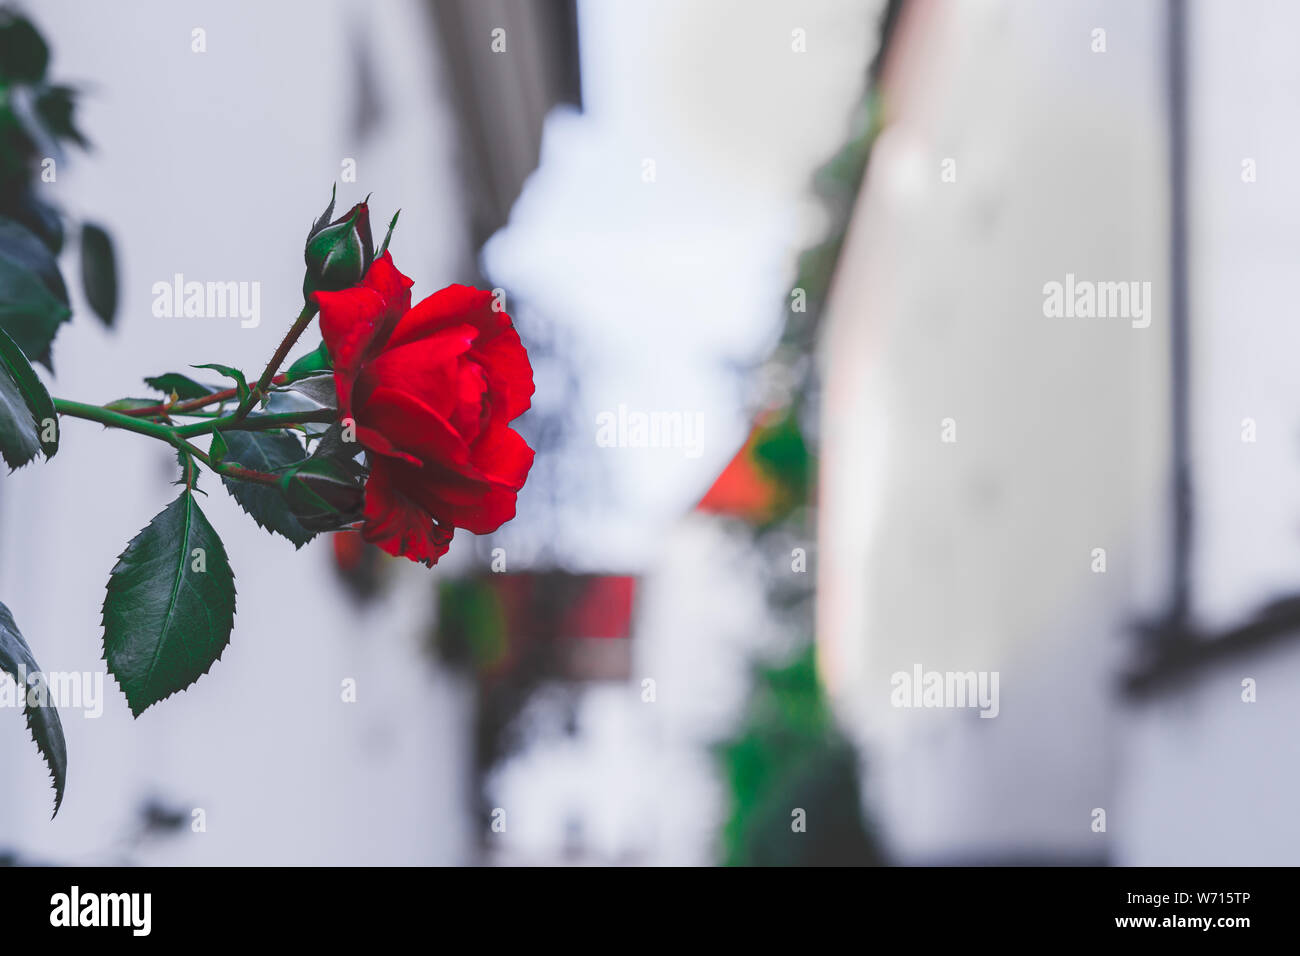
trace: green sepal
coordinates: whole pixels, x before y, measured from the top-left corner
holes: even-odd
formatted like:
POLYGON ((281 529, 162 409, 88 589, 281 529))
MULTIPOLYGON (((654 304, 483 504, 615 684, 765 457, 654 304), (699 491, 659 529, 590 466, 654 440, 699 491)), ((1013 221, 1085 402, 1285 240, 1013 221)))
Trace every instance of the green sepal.
POLYGON ((212 433, 212 438, 208 454, 211 462, 214 466, 221 464, 225 459, 228 452, 228 444, 226 439, 221 431, 216 431, 212 433))
POLYGON ((336 183, 331 186, 331 198, 326 208, 313 224, 308 237, 309 240, 326 226, 330 221, 335 207, 336 199, 337 184, 336 183))
POLYGON ((401 210, 399 209, 393 216, 382 244, 374 258, 380 258, 387 251, 393 232, 398 220, 401 210))
POLYGON ((287 470, 281 479, 280 486, 293 514, 304 527, 317 531, 335 530, 353 524, 361 517, 364 495, 364 469, 354 461, 332 457, 315 455, 306 461, 287 470))

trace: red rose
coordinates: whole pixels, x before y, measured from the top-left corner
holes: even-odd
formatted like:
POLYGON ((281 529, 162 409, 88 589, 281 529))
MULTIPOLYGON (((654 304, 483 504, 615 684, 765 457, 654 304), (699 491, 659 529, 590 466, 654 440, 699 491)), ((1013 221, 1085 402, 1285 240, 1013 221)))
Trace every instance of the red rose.
POLYGON ((410 280, 397 270, 387 252, 372 264, 361 285, 347 290, 315 292, 323 338, 333 360, 340 415, 355 420, 357 440, 369 451, 370 472, 365 489, 362 534, 387 552, 433 565, 448 549, 455 527, 481 534, 492 532, 515 515, 517 493, 524 484, 535 453, 508 424, 529 408, 534 387, 531 363, 508 314, 493 309, 491 292, 454 284, 410 307, 410 280))

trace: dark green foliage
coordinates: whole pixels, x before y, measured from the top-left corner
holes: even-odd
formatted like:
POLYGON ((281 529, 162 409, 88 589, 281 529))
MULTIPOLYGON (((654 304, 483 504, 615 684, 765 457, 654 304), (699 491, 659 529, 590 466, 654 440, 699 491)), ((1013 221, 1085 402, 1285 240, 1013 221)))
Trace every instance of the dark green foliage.
POLYGON ((21 467, 31 461, 39 451, 48 458, 53 457, 58 448, 57 415, 51 398, 23 353, 9 336, 0 329, 0 453, 11 468, 21 467))
POLYGON ((218 660, 229 642, 235 610, 234 579, 221 540, 198 506, 188 488, 130 542, 111 573, 103 608, 104 654, 109 670, 122 688, 133 714, 138 717, 148 706, 190 686, 218 660))
POLYGON ((189 378, 178 373, 167 373, 157 376, 144 378, 145 384, 167 396, 175 393, 180 400, 191 399, 204 397, 212 393, 214 389, 196 382, 189 378))
MULTIPOLYGON (((223 484, 245 512, 252 516, 260 527, 284 537, 300 548, 314 537, 317 532, 306 529, 294 514, 284 491, 277 486, 223 478, 223 484)), ((300 441, 292 434, 282 431, 255 432, 251 431, 230 431, 225 434, 226 445, 225 461, 251 470, 272 473, 304 461, 307 455, 300 441)))
POLYGON ((54 815, 57 815, 64 794, 67 759, 65 739, 57 709, 48 697, 48 685, 32 653, 7 606, 0 602, 0 670, 10 675, 19 685, 17 692, 21 697, 27 725, 32 737, 49 768, 55 793, 54 815))
POLYGON ((108 233, 96 224, 84 223, 81 234, 81 263, 83 288, 87 299, 96 314, 106 326, 112 327, 116 315, 118 295, 116 261, 112 243, 108 233))
POLYGON ((731 814, 723 830, 725 861, 728 865, 879 865, 880 852, 865 828, 860 807, 855 751, 834 726, 816 675, 811 645, 787 665, 759 669, 742 726, 734 737, 717 747, 732 796, 731 814), (802 811, 804 832, 794 830, 795 811, 802 811))

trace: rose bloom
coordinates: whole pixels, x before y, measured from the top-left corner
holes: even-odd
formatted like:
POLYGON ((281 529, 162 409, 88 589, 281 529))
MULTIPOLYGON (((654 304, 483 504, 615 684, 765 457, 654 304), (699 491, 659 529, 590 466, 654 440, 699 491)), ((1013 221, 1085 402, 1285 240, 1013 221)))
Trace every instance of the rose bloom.
POLYGON ((385 551, 432 565, 447 551, 456 527, 480 534, 492 532, 515 515, 517 492, 523 487, 535 453, 508 424, 529 408, 535 385, 528 357, 508 313, 493 310, 491 292, 452 284, 411 307, 411 280, 399 272, 386 251, 370 268, 359 286, 343 290, 315 292, 323 338, 332 358, 341 419, 354 419, 356 438, 369 453, 370 472, 365 488, 362 535, 385 551))

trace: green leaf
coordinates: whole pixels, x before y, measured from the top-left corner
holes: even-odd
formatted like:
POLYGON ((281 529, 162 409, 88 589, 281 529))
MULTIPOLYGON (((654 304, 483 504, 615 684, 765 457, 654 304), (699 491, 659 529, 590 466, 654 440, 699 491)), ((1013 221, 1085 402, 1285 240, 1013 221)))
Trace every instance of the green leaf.
POLYGON ((322 374, 300 379, 292 384, 274 387, 267 396, 266 409, 269 414, 300 411, 319 411, 323 409, 335 410, 337 403, 337 391, 332 374, 322 374))
POLYGON ((116 315, 118 292, 116 263, 112 242, 107 232, 99 226, 91 223, 84 223, 81 232, 81 265, 83 289, 93 310, 105 325, 111 328, 116 315))
POLYGON ((0 330, 0 403, 0 453, 11 468, 18 468, 30 462, 37 452, 43 452, 47 459, 53 457, 58 448, 58 418, 52 400, 23 353, 9 336, 0 330))
POLYGON ((56 256, 62 252, 64 240, 63 222, 59 211, 47 202, 43 202, 32 189, 28 189, 19 196, 10 213, 12 217, 33 232, 50 250, 56 256))
POLYGON ((181 399, 191 399, 204 397, 212 393, 215 389, 198 383, 187 377, 178 373, 165 373, 165 374, 144 379, 145 384, 167 396, 174 393, 181 399))
POLYGON ((56 258, 42 240, 27 228, 13 219, 0 217, 0 256, 37 275, 53 295, 64 305, 68 305, 68 294, 56 258))
MULTIPOLYGON (((242 509, 251 516, 260 527, 282 536, 300 548, 314 537, 316 533, 304 527, 293 514, 285 494, 279 487, 223 477, 223 483, 242 509)), ((304 448, 296 437, 284 431, 242 431, 232 430, 224 433, 227 444, 226 464, 237 464, 249 469, 269 473, 300 463, 307 458, 304 448)))
POLYGON ((190 367, 211 369, 233 379, 236 383, 238 398, 242 402, 248 394, 249 388, 244 373, 238 369, 229 366, 213 363, 192 366, 190 367))
POLYGON ((0 602, 0 669, 11 676, 18 685, 17 692, 21 697, 28 730, 49 768, 55 792, 54 816, 58 813, 64 794, 67 760, 65 739, 57 709, 50 698, 47 682, 7 606, 0 602))
POLYGON ((70 309, 57 298, 35 272, 7 257, 0 256, 0 330, 5 331, 32 360, 41 362, 49 367, 50 347, 60 324, 70 318, 70 309))
POLYGON ((286 373, 288 384, 304 378, 320 374, 332 370, 332 361, 323 339, 318 347, 292 363, 286 373))
POLYGON ((222 542, 187 489, 128 543, 111 574, 103 607, 104 655, 108 668, 125 695, 133 715, 138 717, 147 707, 195 683, 219 658, 229 642, 235 610, 234 580, 222 542))
POLYGON ((77 91, 71 87, 60 85, 42 87, 35 99, 35 112, 46 131, 55 138, 74 142, 84 149, 89 149, 91 145, 77 127, 74 119, 77 91))
POLYGON ((0 10, 0 80, 22 83, 36 83, 43 79, 48 65, 49 57, 48 47, 40 34, 29 20, 11 10, 0 10))
POLYGON ((156 407, 161 403, 155 398, 124 397, 105 404, 105 408, 115 411, 128 412, 136 409, 156 407))

